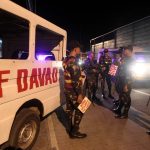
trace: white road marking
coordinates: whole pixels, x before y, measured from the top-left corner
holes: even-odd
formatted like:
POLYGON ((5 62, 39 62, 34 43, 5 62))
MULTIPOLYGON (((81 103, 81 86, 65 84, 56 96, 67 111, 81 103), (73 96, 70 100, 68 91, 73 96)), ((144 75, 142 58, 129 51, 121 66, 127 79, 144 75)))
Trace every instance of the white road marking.
POLYGON ((138 119, 138 120, 148 127, 149 128, 150 128, 150 124, 146 122, 139 118, 138 119))
POLYGON ((53 150, 59 150, 59 149, 56 136, 54 128, 54 123, 53 125, 52 117, 50 116, 46 119, 48 119, 48 125, 50 138, 51 148, 53 150))
POLYGON ((150 116, 145 113, 138 110, 131 106, 131 109, 140 114, 141 117, 147 119, 145 120, 150 120, 150 116))
POLYGON ((133 91, 134 91, 141 94, 145 95, 150 96, 150 94, 137 90, 133 89, 133 91))

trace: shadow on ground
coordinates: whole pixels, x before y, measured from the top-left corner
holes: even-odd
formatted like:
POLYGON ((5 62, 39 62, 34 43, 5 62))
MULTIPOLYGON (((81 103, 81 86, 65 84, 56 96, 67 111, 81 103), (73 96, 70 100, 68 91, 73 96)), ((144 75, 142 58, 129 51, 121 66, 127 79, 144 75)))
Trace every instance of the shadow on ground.
POLYGON ((56 115, 58 119, 67 131, 68 129, 69 131, 69 127, 68 123, 69 121, 67 120, 69 120, 67 115, 63 107, 64 106, 62 106, 58 107, 55 111, 56 115))

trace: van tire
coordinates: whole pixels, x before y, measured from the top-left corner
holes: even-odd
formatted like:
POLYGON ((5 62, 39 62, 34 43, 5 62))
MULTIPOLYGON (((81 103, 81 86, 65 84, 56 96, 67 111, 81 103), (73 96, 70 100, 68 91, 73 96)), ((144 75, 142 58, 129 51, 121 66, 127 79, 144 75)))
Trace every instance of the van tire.
POLYGON ((38 114, 34 111, 30 109, 22 109, 17 115, 14 121, 10 134, 9 141, 9 145, 12 147, 17 148, 21 148, 23 150, 31 150, 38 136, 40 128, 40 118, 38 114))

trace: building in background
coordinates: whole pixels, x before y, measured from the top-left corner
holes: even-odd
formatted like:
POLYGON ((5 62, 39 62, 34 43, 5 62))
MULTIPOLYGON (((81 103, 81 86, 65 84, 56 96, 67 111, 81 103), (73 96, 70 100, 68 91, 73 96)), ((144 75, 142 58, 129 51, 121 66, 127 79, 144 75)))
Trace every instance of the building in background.
POLYGON ((91 50, 97 53, 103 48, 113 49, 117 49, 124 46, 131 45, 133 46, 134 52, 142 52, 142 51, 146 52, 150 52, 150 16, 141 19, 134 22, 121 27, 107 33, 94 38, 90 40, 90 42, 91 50))
POLYGON ((91 49, 95 54, 95 56, 98 60, 98 58, 105 47, 109 49, 109 51, 113 52, 117 50, 121 47, 132 45, 133 47, 134 56, 136 61, 136 63, 134 69, 133 69, 136 75, 138 75, 138 79, 142 79, 141 78, 146 80, 148 79, 150 80, 150 70, 150 16, 146 17, 126 25, 116 29, 107 33, 94 38, 90 40, 90 45, 91 49))

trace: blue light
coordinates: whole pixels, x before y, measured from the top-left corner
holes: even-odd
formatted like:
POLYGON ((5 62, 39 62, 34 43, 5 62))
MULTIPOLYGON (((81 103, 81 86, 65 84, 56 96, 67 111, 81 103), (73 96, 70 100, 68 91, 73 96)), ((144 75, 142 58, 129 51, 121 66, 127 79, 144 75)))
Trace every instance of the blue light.
POLYGON ((51 55, 45 55, 39 54, 41 55, 37 55, 37 59, 41 61, 46 60, 44 59, 48 56, 53 56, 51 55))

